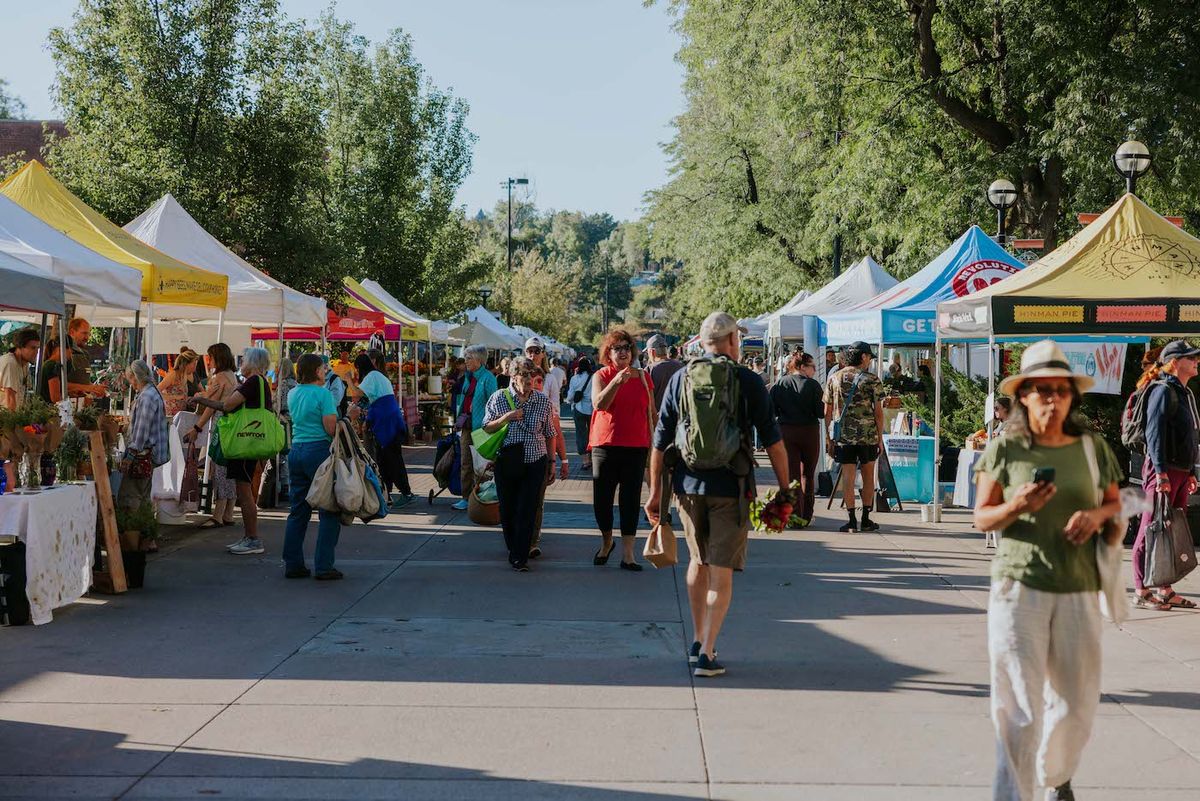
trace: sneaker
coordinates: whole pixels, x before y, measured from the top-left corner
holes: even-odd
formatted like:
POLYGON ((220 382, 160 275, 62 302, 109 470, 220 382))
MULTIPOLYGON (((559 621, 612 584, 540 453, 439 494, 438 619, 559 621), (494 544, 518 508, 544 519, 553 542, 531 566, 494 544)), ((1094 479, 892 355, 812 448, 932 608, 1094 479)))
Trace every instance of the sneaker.
POLYGON ((1075 801, 1075 797, 1069 781, 1064 784, 1052 789, 1048 789, 1045 797, 1045 801, 1075 801))
POLYGON ((241 542, 229 548, 229 553, 236 555, 252 555, 265 553, 265 547, 260 539, 252 539, 246 538, 241 542))
POLYGON ((724 666, 717 662, 715 656, 711 658, 706 654, 701 653, 698 658, 693 674, 695 677, 714 677, 722 675, 726 672, 724 666))
POLYGON ((315 579, 319 581, 324 581, 341 580, 344 576, 342 572, 334 568, 316 573, 315 579))
POLYGON ((519 572, 529 572, 529 566, 524 562, 511 561, 510 563, 514 571, 519 572))
POLYGON ((858 528, 862 532, 876 532, 880 530, 879 524, 872 520, 863 520, 858 528))
POLYGON ((248 539, 244 536, 237 541, 226 546, 226 551, 232 551, 234 548, 242 546, 248 539))
POLYGON ((529 558, 535 559, 539 558, 542 554, 540 547, 534 546, 529 553, 529 558))
POLYGON ((311 575, 311 571, 306 567, 301 566, 296 568, 289 568, 285 570, 285 578, 290 579, 296 579, 307 578, 311 575))
POLYGON ((691 646, 688 653, 688 661, 690 665, 694 665, 698 662, 701 651, 702 644, 698 641, 694 641, 691 646))
POLYGON ((456 510, 461 511, 467 510, 469 506, 468 501, 464 499, 457 502, 452 505, 452 508, 456 510))
POLYGON ((838 531, 844 533, 856 533, 858 529, 857 524, 853 524, 848 522, 839 527, 838 531))

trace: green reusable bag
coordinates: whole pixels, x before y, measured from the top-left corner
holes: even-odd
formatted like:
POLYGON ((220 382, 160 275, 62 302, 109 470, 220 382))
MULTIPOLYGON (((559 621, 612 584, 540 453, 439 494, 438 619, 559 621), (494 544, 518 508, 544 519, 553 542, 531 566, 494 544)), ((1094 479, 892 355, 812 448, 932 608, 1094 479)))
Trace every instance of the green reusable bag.
POLYGON ((282 450, 286 441, 285 431, 274 412, 265 408, 242 408, 224 415, 217 422, 220 448, 225 459, 251 459, 255 460, 272 458, 282 450))
MULTIPOLYGON (((508 424, 506 424, 495 432, 489 434, 484 428, 474 429, 471 433, 472 444, 482 457, 490 461, 495 459, 507 434, 508 424)), ((512 392, 505 390, 505 396, 511 410, 516 408, 512 392)))

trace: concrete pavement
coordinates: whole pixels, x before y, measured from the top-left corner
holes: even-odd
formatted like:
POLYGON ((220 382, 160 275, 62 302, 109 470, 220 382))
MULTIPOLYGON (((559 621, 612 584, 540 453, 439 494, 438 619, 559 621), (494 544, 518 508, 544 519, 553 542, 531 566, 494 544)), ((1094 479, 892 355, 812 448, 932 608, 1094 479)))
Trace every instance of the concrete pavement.
MULTIPOLYGON (((94 596, 57 613, 49 626, 0 630, 0 797, 111 799, 575 799, 601 801, 688 799, 841 801, 986 799, 993 764, 984 622, 989 555, 961 512, 939 527, 921 526, 914 511, 880 516, 880 534, 838 535, 839 517, 822 511, 812 531, 754 538, 749 569, 736 579, 734 603, 719 648, 730 672, 719 679, 692 679, 683 654, 690 628, 681 568, 636 574, 590 565, 598 540, 592 524, 589 480, 577 476, 550 489, 543 557, 527 575, 508 570, 499 531, 474 526, 443 497, 377 523, 346 528, 337 552, 344 582, 285 581, 279 564, 283 514, 264 514, 266 556, 237 558, 223 552, 236 530, 172 531, 148 567, 146 588, 123 596, 94 596)), ((1167 801, 1195 801, 1200 789, 1200 614, 1135 612, 1121 631, 1106 625, 1104 704, 1076 783, 1081 801, 1115 801, 1140 796, 1167 801)), ((409 449, 416 491, 429 490, 431 449, 409 449)), ((1197 578, 1179 587, 1195 599, 1197 578)))

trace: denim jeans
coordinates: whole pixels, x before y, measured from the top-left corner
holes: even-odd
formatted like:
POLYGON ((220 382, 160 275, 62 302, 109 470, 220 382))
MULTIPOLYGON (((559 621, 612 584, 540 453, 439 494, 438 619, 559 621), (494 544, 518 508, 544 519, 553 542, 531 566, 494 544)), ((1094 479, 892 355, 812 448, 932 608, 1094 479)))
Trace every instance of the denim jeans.
MULTIPOLYGON (((305 566, 303 547, 309 521, 313 510, 306 499, 314 475, 319 466, 329 457, 329 444, 322 442, 292 443, 288 456, 290 498, 291 504, 286 526, 283 553, 286 569, 301 568, 305 566)), ((314 557, 315 568, 318 573, 334 569, 335 549, 339 539, 341 523, 337 513, 320 510, 317 540, 314 557)))

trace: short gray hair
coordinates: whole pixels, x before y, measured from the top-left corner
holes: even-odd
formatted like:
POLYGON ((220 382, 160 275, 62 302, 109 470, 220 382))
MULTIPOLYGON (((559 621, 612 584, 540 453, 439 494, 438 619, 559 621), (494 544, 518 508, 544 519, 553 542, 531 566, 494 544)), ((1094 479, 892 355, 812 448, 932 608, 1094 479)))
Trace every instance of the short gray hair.
POLYGON ((488 350, 484 345, 477 344, 466 347, 463 352, 464 359, 468 359, 472 358, 478 360, 481 364, 486 361, 488 350))
POLYGON ((266 349, 258 347, 250 347, 245 349, 242 359, 242 364, 243 372, 247 367, 259 374, 265 374, 270 368, 270 357, 269 353, 266 349))
POLYGON ((532 359, 524 356, 517 356, 509 363, 508 376, 516 376, 519 372, 532 373, 537 366, 532 359))
POLYGON ((150 385, 154 383, 153 378, 153 372, 147 362, 139 359, 130 363, 129 368, 133 375, 136 381, 139 385, 150 385))

